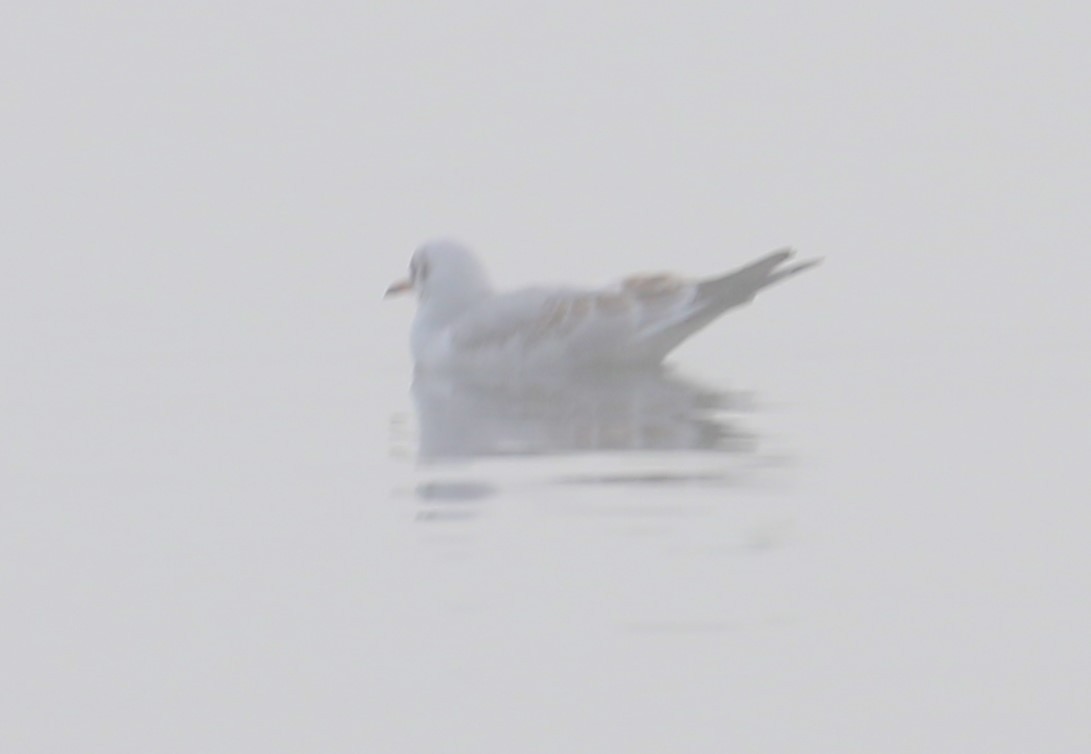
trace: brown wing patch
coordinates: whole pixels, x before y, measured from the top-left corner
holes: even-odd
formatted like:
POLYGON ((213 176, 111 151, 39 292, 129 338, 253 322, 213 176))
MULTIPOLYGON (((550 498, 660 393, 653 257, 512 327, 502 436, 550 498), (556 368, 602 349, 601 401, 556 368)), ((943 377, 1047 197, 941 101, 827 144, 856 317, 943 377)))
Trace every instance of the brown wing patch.
MULTIPOLYGON (((628 317, 645 301, 640 301, 631 291, 620 291, 571 293, 551 297, 541 302, 539 309, 518 321, 473 323, 477 326, 462 328, 457 335, 460 347, 469 349, 506 348, 518 342, 529 346, 564 338, 588 324, 595 316, 628 317)), ((652 292, 643 296, 655 296, 652 292)))
POLYGON ((539 317, 534 323, 527 336, 528 342, 537 342, 550 337, 564 336, 572 332, 587 318, 591 311, 593 303, 590 296, 583 295, 570 297, 558 297, 548 302, 539 317))
POLYGON ((636 298, 650 302, 676 296, 685 287, 685 281, 670 274, 662 273, 657 274, 634 276, 625 279, 622 283, 622 290, 636 298))
POLYGON ((570 300, 569 313, 571 322, 574 326, 586 318, 590 314, 592 307, 592 300, 590 296, 578 296, 570 300))
POLYGON ((623 314, 631 310, 634 304, 631 298, 625 295, 618 293, 600 293, 594 297, 594 301, 596 309, 607 314, 623 314))

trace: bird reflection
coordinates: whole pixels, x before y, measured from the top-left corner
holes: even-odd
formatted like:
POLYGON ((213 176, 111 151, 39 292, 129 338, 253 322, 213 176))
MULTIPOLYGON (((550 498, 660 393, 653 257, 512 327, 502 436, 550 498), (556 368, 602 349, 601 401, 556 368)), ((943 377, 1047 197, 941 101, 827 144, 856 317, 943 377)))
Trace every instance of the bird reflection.
POLYGON ((641 452, 709 452, 744 453, 754 450, 755 436, 735 426, 725 415, 746 408, 745 396, 697 384, 662 367, 544 375, 517 379, 418 372, 411 389, 418 419, 418 457, 421 462, 443 462, 502 457, 641 452))

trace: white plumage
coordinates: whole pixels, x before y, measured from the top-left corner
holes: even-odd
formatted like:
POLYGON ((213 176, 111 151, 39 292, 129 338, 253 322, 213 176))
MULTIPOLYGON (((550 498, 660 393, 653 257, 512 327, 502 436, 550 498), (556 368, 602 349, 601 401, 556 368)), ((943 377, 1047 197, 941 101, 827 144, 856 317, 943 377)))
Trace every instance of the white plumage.
POLYGON ((409 279, 390 286, 387 295, 413 290, 420 299, 411 337, 412 354, 419 369, 519 370, 556 367, 645 366, 659 363, 684 340, 728 310, 749 302, 760 289, 817 264, 819 259, 783 267, 793 251, 786 249, 774 252, 728 274, 707 280, 687 280, 664 274, 627 277, 614 285, 599 289, 533 288, 496 293, 479 261, 467 248, 451 241, 435 241, 419 247, 412 257, 409 279))

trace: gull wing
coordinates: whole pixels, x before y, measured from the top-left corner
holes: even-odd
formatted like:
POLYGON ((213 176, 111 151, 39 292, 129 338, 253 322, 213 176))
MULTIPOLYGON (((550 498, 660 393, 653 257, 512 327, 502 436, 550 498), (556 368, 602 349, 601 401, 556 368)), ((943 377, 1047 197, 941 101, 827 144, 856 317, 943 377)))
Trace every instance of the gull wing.
POLYGON ((625 300, 599 291, 553 288, 534 288, 494 296, 478 305, 456 322, 452 328, 452 347, 463 353, 499 349, 528 351, 548 349, 571 349, 577 345, 613 338, 624 338, 635 330, 632 311, 625 300))
POLYGON ((689 337, 729 310, 750 303, 759 291, 775 283, 788 278, 817 264, 822 260, 811 260, 788 266, 783 266, 794 254, 793 250, 785 248, 769 254, 737 270, 719 277, 696 282, 693 286, 693 296, 686 304, 648 324, 641 334, 648 350, 663 357, 689 337))
POLYGON ((748 303, 760 289, 818 263, 813 261, 785 268, 780 267, 793 253, 782 249, 722 277, 703 281, 692 281, 665 274, 633 276, 605 289, 532 288, 488 298, 452 325, 450 342, 455 352, 466 357, 489 352, 504 352, 533 357, 535 351, 550 359, 562 355, 577 363, 657 363, 688 337, 731 308, 748 303))

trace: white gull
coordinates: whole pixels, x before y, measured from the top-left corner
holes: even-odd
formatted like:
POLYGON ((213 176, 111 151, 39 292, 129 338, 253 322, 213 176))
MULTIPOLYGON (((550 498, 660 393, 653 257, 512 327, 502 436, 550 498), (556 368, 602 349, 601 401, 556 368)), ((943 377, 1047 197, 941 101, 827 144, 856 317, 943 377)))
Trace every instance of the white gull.
POLYGON ((418 296, 418 310, 412 327, 411 350, 418 369, 471 369, 475 371, 504 371, 547 368, 590 368, 608 366, 645 366, 658 364, 683 341, 727 311, 750 302, 759 290, 817 264, 820 259, 784 266, 793 253, 789 248, 773 252, 723 276, 701 280, 688 280, 665 274, 631 276, 605 288, 589 289, 538 287, 506 292, 495 292, 482 265, 469 249, 453 241, 442 240, 423 244, 412 256, 408 279, 390 285, 386 296, 412 291, 418 296))

